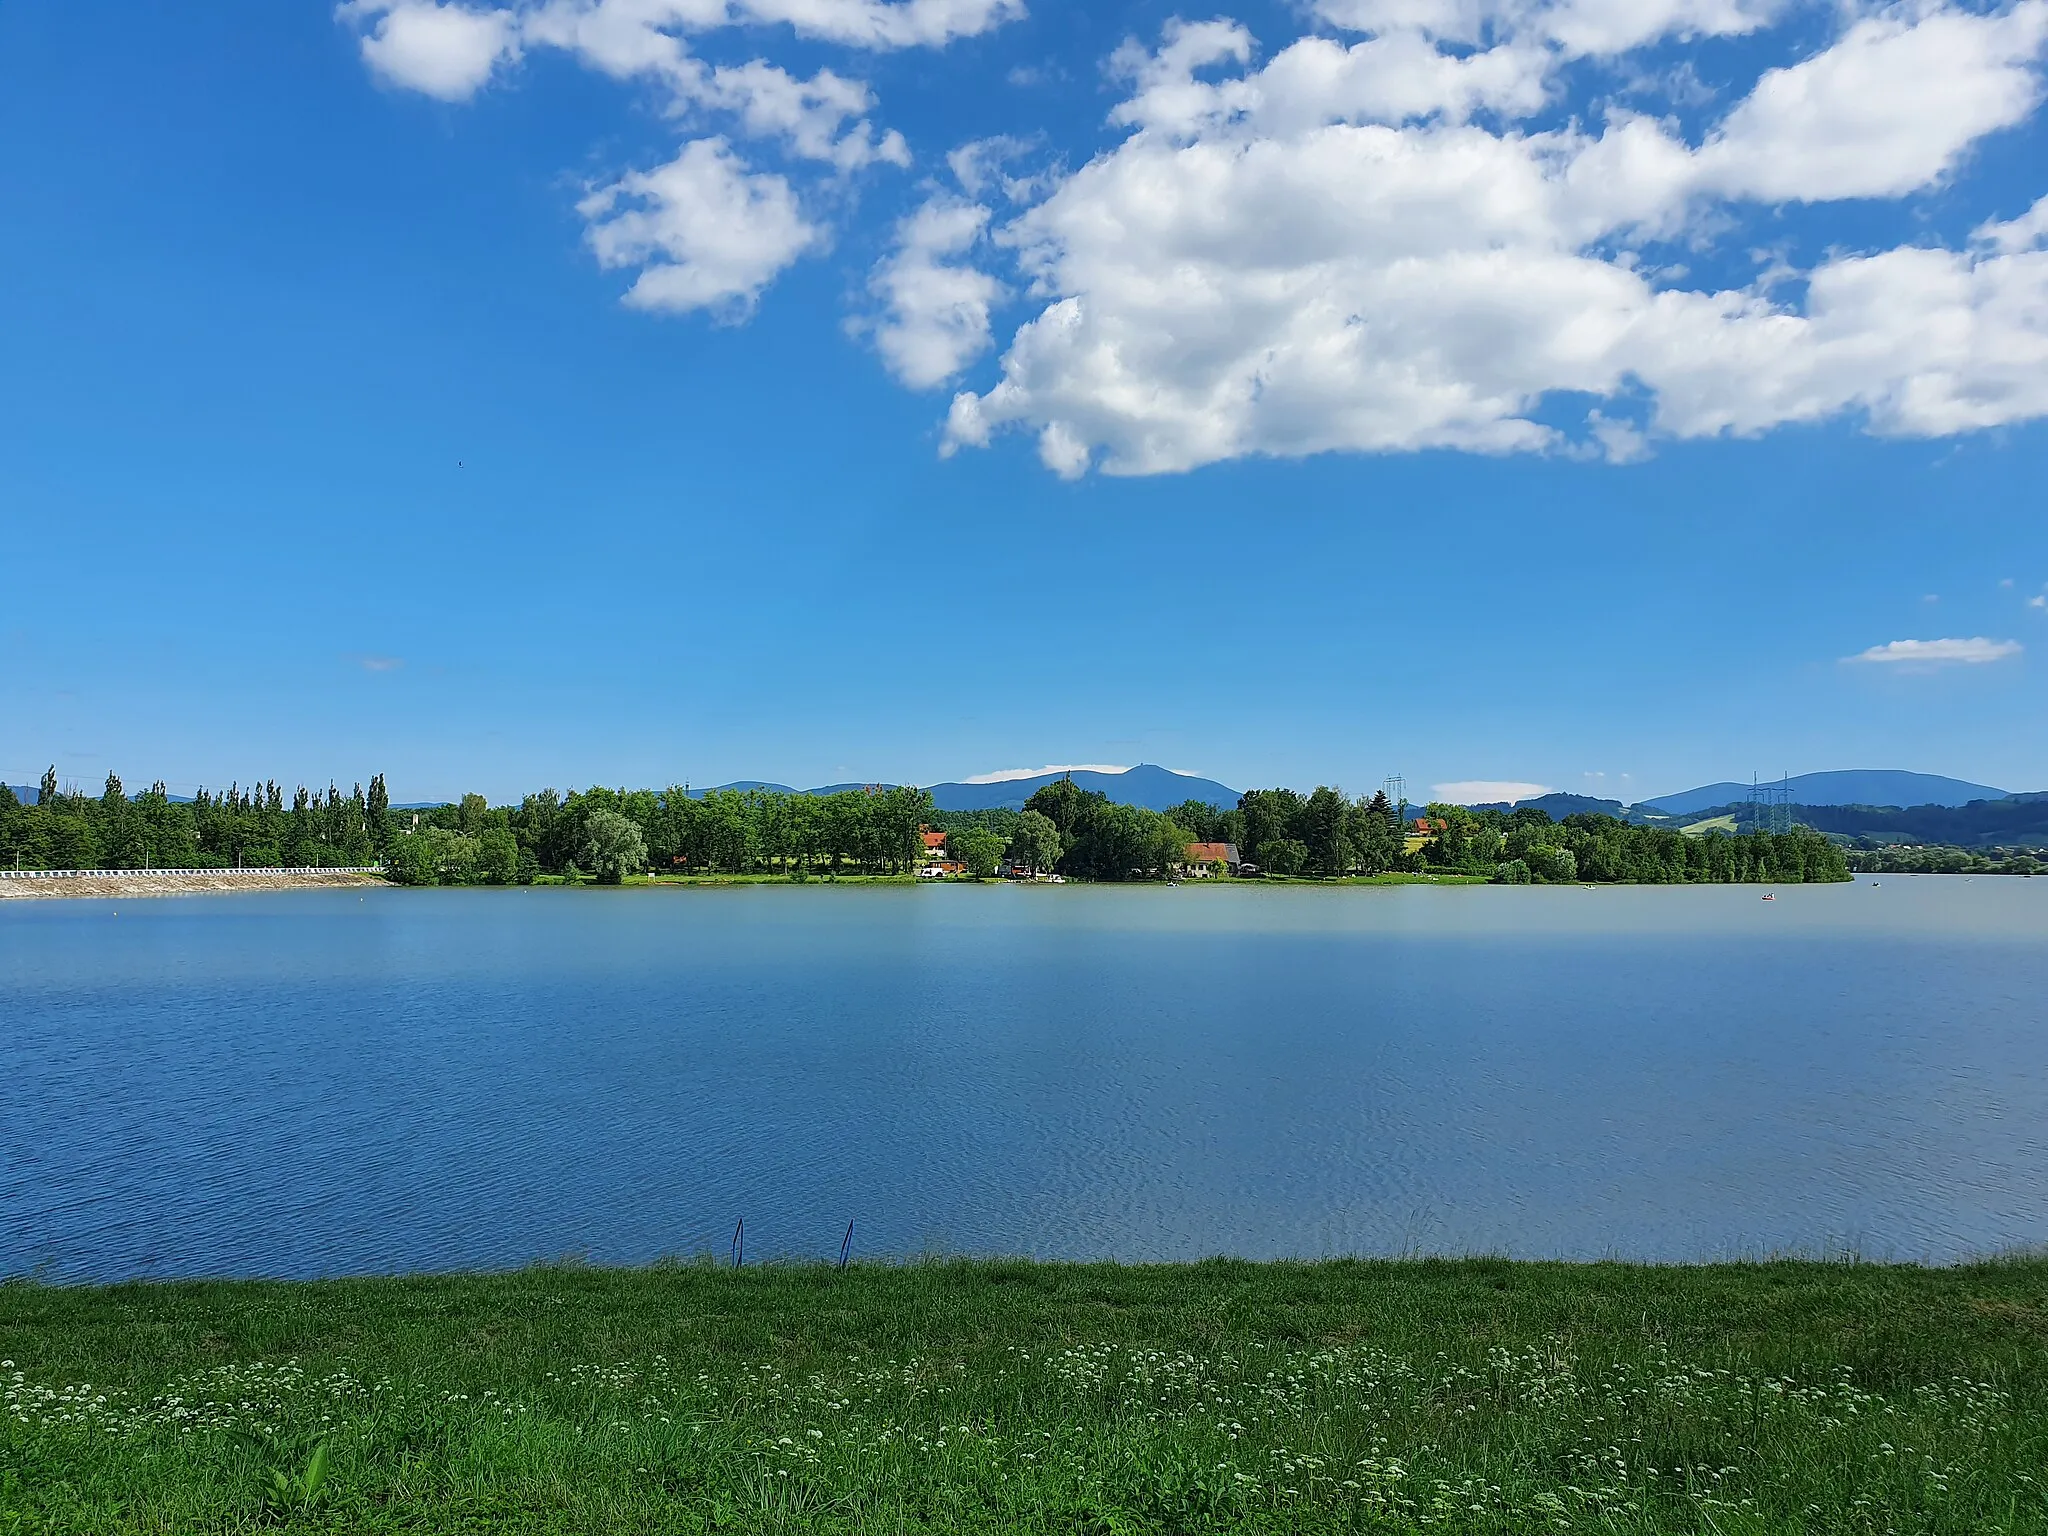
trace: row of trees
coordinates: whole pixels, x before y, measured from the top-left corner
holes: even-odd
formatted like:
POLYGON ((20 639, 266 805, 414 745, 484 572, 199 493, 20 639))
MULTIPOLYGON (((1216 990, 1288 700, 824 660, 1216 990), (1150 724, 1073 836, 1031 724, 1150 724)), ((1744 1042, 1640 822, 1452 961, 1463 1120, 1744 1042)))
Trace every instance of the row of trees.
POLYGON ((1851 872, 1879 874, 2001 874, 2030 875, 2048 873, 2048 859, 2043 858, 2041 849, 1968 849, 1953 847, 1908 845, 1897 846, 1852 847, 1845 853, 1851 872))
POLYGON ((12 868, 337 867, 368 865, 381 858, 389 837, 388 799, 381 776, 372 779, 367 793, 359 783, 345 796, 331 784, 323 795, 299 786, 288 804, 275 781, 215 794, 202 789, 192 801, 172 801, 161 782, 130 798, 118 776, 110 774, 99 796, 61 790, 54 769, 43 774, 36 805, 23 805, 12 790, 0 784, 0 867, 12 868))
POLYGON ((1804 826, 1779 835, 1757 831, 1731 836, 1714 831, 1694 838, 1671 828, 1635 825, 1601 814, 1577 813, 1557 823, 1543 810, 1474 811, 1443 805, 1427 807, 1428 839, 1418 854, 1426 866, 1486 876, 1503 883, 1835 883, 1851 878, 1842 849, 1804 826))
POLYGON ((1353 800, 1333 788, 1249 790, 1228 810, 1191 800, 1166 813, 1117 803, 1063 779, 1038 790, 1023 810, 940 814, 922 789, 880 788, 817 796, 768 791, 545 790, 501 808, 474 794, 446 807, 393 812, 380 774, 350 793, 297 789, 288 803, 276 782, 173 802, 159 783, 131 799, 114 775, 97 798, 61 791, 52 770, 31 807, 0 786, 0 860, 25 868, 343 866, 384 861, 394 878, 410 883, 528 883, 543 875, 619 880, 642 871, 812 876, 903 874, 916 867, 928 826, 946 832, 948 852, 976 875, 993 875, 1004 860, 1027 870, 1105 881, 1163 877, 1185 863, 1190 843, 1230 843, 1264 873, 1328 878, 1430 870, 1478 875, 1506 882, 1785 883, 1847 879, 1850 867, 1840 849, 1812 830, 1695 837, 1591 813, 1557 822, 1533 807, 1506 812, 1433 804, 1416 823, 1382 794, 1353 800))
POLYGON ((1407 869, 1402 808, 1390 803, 1383 793, 1351 801, 1339 790, 1321 785, 1307 796, 1290 789, 1250 790, 1240 797, 1237 808, 1222 811, 1198 801, 1189 801, 1167 814, 1188 829, 1195 841, 1235 843, 1243 859, 1270 874, 1333 877, 1356 874, 1375 875, 1407 869))
POLYGON ((612 883, 647 869, 667 873, 778 874, 799 878, 845 874, 903 874, 914 868, 924 847, 920 833, 933 814, 929 793, 907 788, 859 790, 816 796, 764 790, 714 791, 693 797, 678 785, 665 791, 595 788, 562 796, 552 788, 525 797, 517 807, 491 807, 482 796, 468 795, 455 805, 417 813, 418 827, 402 826, 391 853, 393 877, 415 883, 528 882, 541 875, 599 878, 612 883))

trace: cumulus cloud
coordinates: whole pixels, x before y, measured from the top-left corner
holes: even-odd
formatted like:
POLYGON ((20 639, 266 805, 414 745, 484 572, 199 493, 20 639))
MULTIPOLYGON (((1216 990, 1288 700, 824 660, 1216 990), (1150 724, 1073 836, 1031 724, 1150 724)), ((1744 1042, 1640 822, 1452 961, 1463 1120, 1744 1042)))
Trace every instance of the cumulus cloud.
POLYGON ((990 311, 1004 290, 995 277, 955 259, 969 252, 981 238, 990 218, 989 207, 943 194, 936 194, 899 226, 893 251, 877 265, 870 279, 870 291, 885 304, 885 315, 875 328, 875 343, 891 373, 912 388, 930 388, 950 380, 991 345, 990 311))
POLYGON ((1699 154, 1702 180, 1731 195, 1786 202, 1899 196, 1937 181, 1980 137, 2023 120, 2039 104, 2040 80, 2033 66, 2048 35, 2048 6, 2029 2, 2000 17, 1941 10, 1914 21, 1891 13, 1859 21, 1828 50, 1800 64, 1767 72, 1699 154))
MULTIPOLYGON (((2048 200, 1979 226, 1965 243, 1837 248, 1801 263, 1742 251, 1733 233, 1761 207, 1909 198, 1952 183, 1987 136, 2024 122, 2041 106, 2048 0, 1310 0, 1319 30, 1269 54, 1232 18, 1170 22, 1150 45, 1126 44, 1109 62, 1124 91, 1108 116, 1120 139, 1077 170, 1016 136, 975 140, 947 156, 958 191, 928 191, 867 277, 875 310, 864 324, 889 372, 914 389, 941 385, 999 349, 999 376, 952 399, 943 451, 1026 431, 1057 474, 1174 472, 1237 457, 1347 451, 1561 452, 1623 464, 1649 455, 1660 439, 1739 435, 1848 416, 1878 434, 1937 437, 2048 416, 2048 200), (1833 35, 1737 89, 1694 130, 1642 106, 1658 89, 1639 50, 1676 41, 1756 35, 1797 13, 1832 15, 1833 35), (1030 311, 995 331, 1002 304, 1022 293, 1030 311), (1687 265, 1724 274, 1700 285, 1687 265)), ((863 51, 944 46, 1022 15, 1022 0, 347 0, 338 10, 380 78, 457 102, 527 55, 555 49, 612 78, 651 85, 688 141, 670 163, 617 176, 584 199, 590 245, 605 265, 635 271, 628 303, 742 315, 788 263, 825 246, 855 173, 912 159, 865 82, 828 67, 802 76, 767 58, 716 64, 698 55, 710 35, 748 27, 750 43, 789 35, 863 51)), ((1665 110, 1714 102, 1690 74, 1664 92, 1665 110)))
POLYGON ((361 0, 341 7, 342 16, 368 23, 360 42, 362 56, 374 72, 391 83, 448 101, 466 101, 487 82, 499 63, 519 55, 519 35, 516 15, 505 10, 480 10, 428 0, 361 0))
POLYGON ((1988 221, 1972 233, 1973 243, 2001 254, 2012 254, 2035 250, 2048 243, 2048 196, 2043 196, 2026 212, 2010 222, 1988 221))
POLYGON ((1611 55, 1626 52, 1663 38, 1741 35, 1765 25, 1786 7, 1782 0, 1318 0, 1314 10, 1333 25, 1356 31, 1382 33, 1411 30, 1439 40, 1470 46, 1503 37, 1540 41, 1574 55, 1611 55))
POLYGON ((1232 21, 1169 25, 1156 49, 1124 49, 1115 62, 1131 89, 1111 115, 1129 134, 992 233, 1041 303, 1011 336, 994 386, 957 395, 947 416, 948 449, 1024 428, 1055 472, 1162 473, 1245 455, 1450 448, 1491 453, 1569 449, 1626 462, 1662 436, 1742 435, 1853 412, 1881 434, 1943 435, 2048 415, 2048 212, 1983 227, 1968 250, 1921 246, 1831 255, 1804 272, 1766 271, 1745 287, 1689 289, 1642 257, 1650 240, 1710 241, 1732 206, 1900 196, 1941 183, 1985 135, 2022 121, 2037 107, 2048 0, 1985 14, 1934 1, 1855 18, 1814 56, 1766 74, 1693 144, 1663 122, 1616 109, 1597 125, 1521 126, 1548 103, 1564 58, 1616 54, 1665 37, 1754 31, 1781 8, 1732 0, 1330 0, 1321 13, 1363 39, 1302 38, 1257 67, 1251 36, 1232 21), (1565 393, 1593 398, 1567 431, 1539 409, 1565 393))
POLYGON ((878 136, 863 114, 872 107, 872 93, 864 83, 843 79, 828 69, 802 81, 777 67, 758 60, 745 65, 714 70, 696 87, 695 101, 734 112, 749 136, 781 139, 791 153, 803 158, 827 162, 846 172, 878 162, 907 166, 911 157, 902 135, 893 130, 878 136))
POLYGON ((750 171, 722 137, 689 142, 675 159, 653 171, 631 173, 587 196, 578 209, 590 222, 589 241, 602 266, 642 268, 625 301, 639 308, 676 312, 713 308, 733 317, 749 311, 763 287, 821 238, 824 232, 806 220, 787 181, 780 175, 750 171))
POLYGON ((1926 640, 1899 640, 1871 647, 1844 660, 1850 663, 1866 663, 1914 668, 1958 664, 1987 664, 2020 655, 2024 648, 2018 641, 1997 641, 1982 637, 1926 640))
MULTIPOLYGON (((732 135, 773 143, 792 160, 827 165, 842 176, 876 164, 908 166, 910 153, 902 134, 872 124, 873 94, 866 84, 823 68, 804 79, 765 59, 713 67, 692 51, 693 36, 744 25, 785 25, 801 36, 869 50, 935 46, 982 32, 1022 14, 1022 0, 534 0, 488 8, 431 0, 345 0, 337 14, 358 30, 362 56, 388 81, 448 100, 466 100, 486 84, 498 66, 536 48, 561 50, 614 79, 651 81, 665 93, 671 114, 688 120, 724 119, 732 135)), ((747 312, 767 282, 804 252, 822 244, 824 232, 788 178, 744 166, 723 134, 695 138, 667 165, 625 175, 583 200, 590 244, 604 266, 642 268, 627 295, 628 304, 665 310, 716 309, 730 316, 747 312)))
POLYGON ((1528 800, 1555 792, 1551 786, 1522 781, 1461 781, 1432 785, 1432 794, 1437 801, 1450 804, 1479 805, 1528 800))

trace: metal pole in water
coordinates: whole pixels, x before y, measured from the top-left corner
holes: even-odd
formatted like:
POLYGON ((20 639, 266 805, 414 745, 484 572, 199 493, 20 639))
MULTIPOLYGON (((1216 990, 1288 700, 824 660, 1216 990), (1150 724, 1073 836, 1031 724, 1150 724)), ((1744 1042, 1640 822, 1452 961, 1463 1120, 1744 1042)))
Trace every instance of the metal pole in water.
POLYGON ((854 1226, 854 1222, 850 1220, 843 1241, 838 1263, 838 1267, 841 1271, 847 1266, 854 1226))
POLYGON ((743 1236, 744 1222, 742 1217, 737 1223, 732 1245, 733 1267, 737 1268, 743 1265, 743 1236))

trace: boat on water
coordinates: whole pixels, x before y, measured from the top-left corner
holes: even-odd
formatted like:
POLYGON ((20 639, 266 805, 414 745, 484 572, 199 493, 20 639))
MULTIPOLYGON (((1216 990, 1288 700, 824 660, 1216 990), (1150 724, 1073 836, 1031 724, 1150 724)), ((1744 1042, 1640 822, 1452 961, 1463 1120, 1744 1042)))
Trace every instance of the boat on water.
POLYGON ((1775 901, 1775 897, 1774 894, 1766 894, 1761 897, 1761 900, 1769 902, 1775 901))

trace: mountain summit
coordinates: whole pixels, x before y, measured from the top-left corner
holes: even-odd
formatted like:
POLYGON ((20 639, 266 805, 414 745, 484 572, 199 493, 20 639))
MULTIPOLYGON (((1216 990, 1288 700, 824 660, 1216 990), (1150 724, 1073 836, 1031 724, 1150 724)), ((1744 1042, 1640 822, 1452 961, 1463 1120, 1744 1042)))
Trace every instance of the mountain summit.
POLYGON ((1037 789, 1069 776, 1080 789, 1103 792, 1111 801, 1163 812, 1192 798, 1223 809, 1236 806, 1240 793, 1215 781, 1175 772, 1156 765, 1138 765, 1119 772, 1079 769, 983 783, 946 783, 929 786, 939 810, 954 811, 1003 808, 1020 809, 1037 789))

